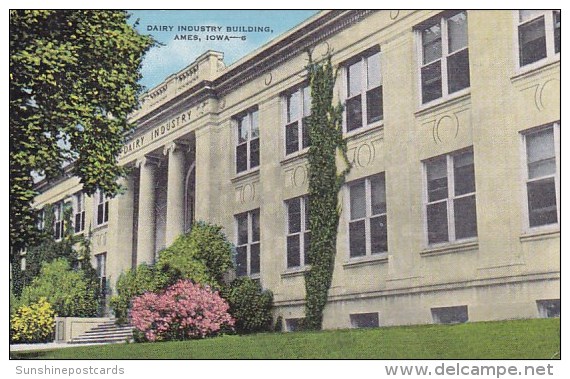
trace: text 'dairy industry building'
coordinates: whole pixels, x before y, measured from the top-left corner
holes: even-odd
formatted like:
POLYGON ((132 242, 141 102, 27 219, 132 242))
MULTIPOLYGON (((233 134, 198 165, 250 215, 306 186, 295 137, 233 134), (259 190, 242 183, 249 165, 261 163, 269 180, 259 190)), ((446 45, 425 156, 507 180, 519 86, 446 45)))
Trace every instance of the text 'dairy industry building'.
POLYGON ((310 147, 306 118, 311 112, 311 93, 306 79, 307 49, 312 49, 314 58, 330 53, 338 73, 334 96, 344 105, 343 130, 353 168, 339 194, 340 217, 334 272, 323 321, 325 328, 456 322, 560 316, 560 11, 453 11, 337 10, 323 11, 228 67, 219 52, 208 51, 141 97, 141 107, 130 118, 138 127, 123 148, 119 163, 132 169, 123 182, 126 192, 110 200, 101 192, 92 197, 84 196, 78 178, 67 177, 53 183, 39 182, 36 208, 55 203, 56 225, 65 203, 72 203, 76 234, 91 231, 93 263, 102 279, 109 283, 109 296, 120 273, 142 263, 153 263, 160 251, 199 219, 220 225, 235 247, 236 274, 253 277, 274 294, 275 316, 282 316, 285 328, 292 331, 304 315, 306 253, 310 240, 308 216, 308 151, 310 147))

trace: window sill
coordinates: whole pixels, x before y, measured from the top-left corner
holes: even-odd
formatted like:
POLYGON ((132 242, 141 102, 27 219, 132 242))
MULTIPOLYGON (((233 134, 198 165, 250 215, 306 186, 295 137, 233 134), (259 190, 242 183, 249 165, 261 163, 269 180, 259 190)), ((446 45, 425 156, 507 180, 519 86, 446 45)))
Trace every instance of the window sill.
POLYGON ((474 251, 478 249, 478 240, 464 242, 458 243, 454 243, 446 244, 442 246, 429 247, 420 252, 420 256, 425 257, 437 256, 447 254, 457 253, 461 252, 474 251))
POLYGON ((455 105, 464 101, 470 98, 470 87, 469 87, 446 97, 437 99, 425 104, 420 105, 419 109, 413 114, 417 117, 421 117, 429 113, 435 112, 447 107, 455 105))
POLYGON ((363 257, 353 258, 349 258, 351 259, 343 264, 343 268, 348 269, 346 268, 351 268, 371 265, 388 263, 389 257, 387 253, 377 254, 363 257))
POLYGON ((309 266, 304 266, 300 267, 296 267, 290 268, 285 271, 281 273, 281 278, 288 278, 302 276, 309 270, 309 266))
POLYGON ((107 222, 97 225, 93 228, 93 232, 95 232, 101 229, 103 229, 107 227, 108 226, 108 222, 107 222))
POLYGON ((235 176, 231 179, 231 182, 234 183, 251 178, 259 175, 259 170, 260 172, 259 166, 255 168, 248 171, 241 172, 235 176))
POLYGON ((343 138, 349 141, 357 138, 363 136, 374 133, 376 131, 383 130, 384 124, 384 120, 379 121, 372 124, 368 125, 343 133, 343 138))
POLYGON ((552 228, 536 230, 530 230, 519 237, 519 240, 522 242, 543 240, 555 238, 560 238, 560 230, 557 226, 555 229, 552 228))
POLYGON ((288 155, 283 159, 279 163, 283 166, 285 166, 294 162, 298 160, 304 159, 308 157, 309 148, 306 148, 302 150, 288 155))
POLYGON ((518 68, 515 73, 510 79, 513 84, 524 79, 538 72, 555 66, 560 64, 560 56, 559 54, 553 58, 545 58, 541 60, 518 68))

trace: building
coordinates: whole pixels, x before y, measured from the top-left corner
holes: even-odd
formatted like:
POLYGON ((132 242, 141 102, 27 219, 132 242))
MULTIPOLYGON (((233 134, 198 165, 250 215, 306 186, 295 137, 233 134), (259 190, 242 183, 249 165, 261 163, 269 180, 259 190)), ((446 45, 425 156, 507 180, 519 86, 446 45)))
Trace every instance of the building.
POLYGON ((343 126, 353 168, 339 196, 342 211, 338 232, 334 276, 324 317, 324 328, 456 322, 557 316, 560 310, 560 11, 323 11, 227 68, 220 53, 209 50, 188 66, 142 96, 140 109, 131 116, 138 128, 123 149, 119 163, 131 169, 124 194, 110 200, 101 193, 87 199, 82 193, 78 178, 66 177, 55 183, 40 183, 36 206, 72 201, 76 233, 92 230, 93 263, 112 288, 121 272, 143 262, 152 263, 159 252, 199 219, 222 225, 229 239, 236 245, 237 274, 259 279, 263 287, 273 290, 276 316, 282 316, 287 329, 292 330, 304 313, 304 252, 310 240, 307 218, 307 135, 304 119, 310 112, 311 99, 304 70, 309 47, 316 58, 331 51, 333 63, 340 68, 335 96, 346 105, 343 126))

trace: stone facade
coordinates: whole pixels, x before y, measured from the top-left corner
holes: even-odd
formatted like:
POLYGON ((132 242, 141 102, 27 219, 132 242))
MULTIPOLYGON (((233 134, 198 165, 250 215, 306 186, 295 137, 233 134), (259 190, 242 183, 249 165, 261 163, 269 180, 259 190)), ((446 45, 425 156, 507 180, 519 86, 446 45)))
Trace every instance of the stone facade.
MULTIPOLYGON (((301 218, 288 202, 308 193, 307 150, 301 142, 300 117, 292 127, 290 117, 303 115, 306 51, 309 47, 316 58, 331 51, 333 63, 339 67, 336 95, 346 105, 345 128, 352 170, 339 196, 342 212, 338 231, 336 264, 324 318, 324 328, 441 322, 494 320, 552 315, 543 306, 560 300, 560 54, 556 50, 556 14, 528 15, 509 10, 450 13, 435 11, 334 11, 321 12, 287 33, 226 68, 221 53, 210 51, 141 97, 141 108, 130 117, 138 128, 124 148, 119 163, 133 169, 125 181, 126 193, 108 201, 107 212, 98 198, 85 199, 86 232, 91 227, 94 265, 99 254, 106 254, 104 274, 112 289, 122 271, 144 262, 152 263, 160 251, 199 219, 219 224, 237 248, 242 271, 260 280, 263 287, 274 291, 276 316, 282 316, 289 330, 304 313, 304 270, 295 233, 287 224, 301 218), (544 25, 545 57, 523 58, 526 49, 540 50, 540 39, 527 43, 527 29, 544 25), (380 195, 384 210, 370 208, 380 195), (353 214, 358 208, 364 212, 360 225, 353 214), (469 196, 458 192, 467 184, 469 196), (99 212, 106 212, 107 221, 98 218, 99 212)), ((40 183, 36 206, 65 200, 82 190, 78 180, 72 177, 53 183, 40 183)))

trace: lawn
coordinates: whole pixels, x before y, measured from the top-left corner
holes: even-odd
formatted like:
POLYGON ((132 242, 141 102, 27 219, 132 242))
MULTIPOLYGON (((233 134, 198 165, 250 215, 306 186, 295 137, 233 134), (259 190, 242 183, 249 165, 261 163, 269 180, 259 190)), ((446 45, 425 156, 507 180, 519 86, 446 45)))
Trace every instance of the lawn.
POLYGON ((11 353, 11 358, 52 359, 285 359, 456 359, 464 358, 475 359, 522 359, 535 358, 539 359, 560 358, 560 319, 532 319, 495 322, 483 322, 452 325, 432 325, 389 327, 369 329, 334 330, 315 332, 272 333, 243 336, 223 336, 209 339, 173 342, 141 343, 75 347, 46 351, 11 353))

